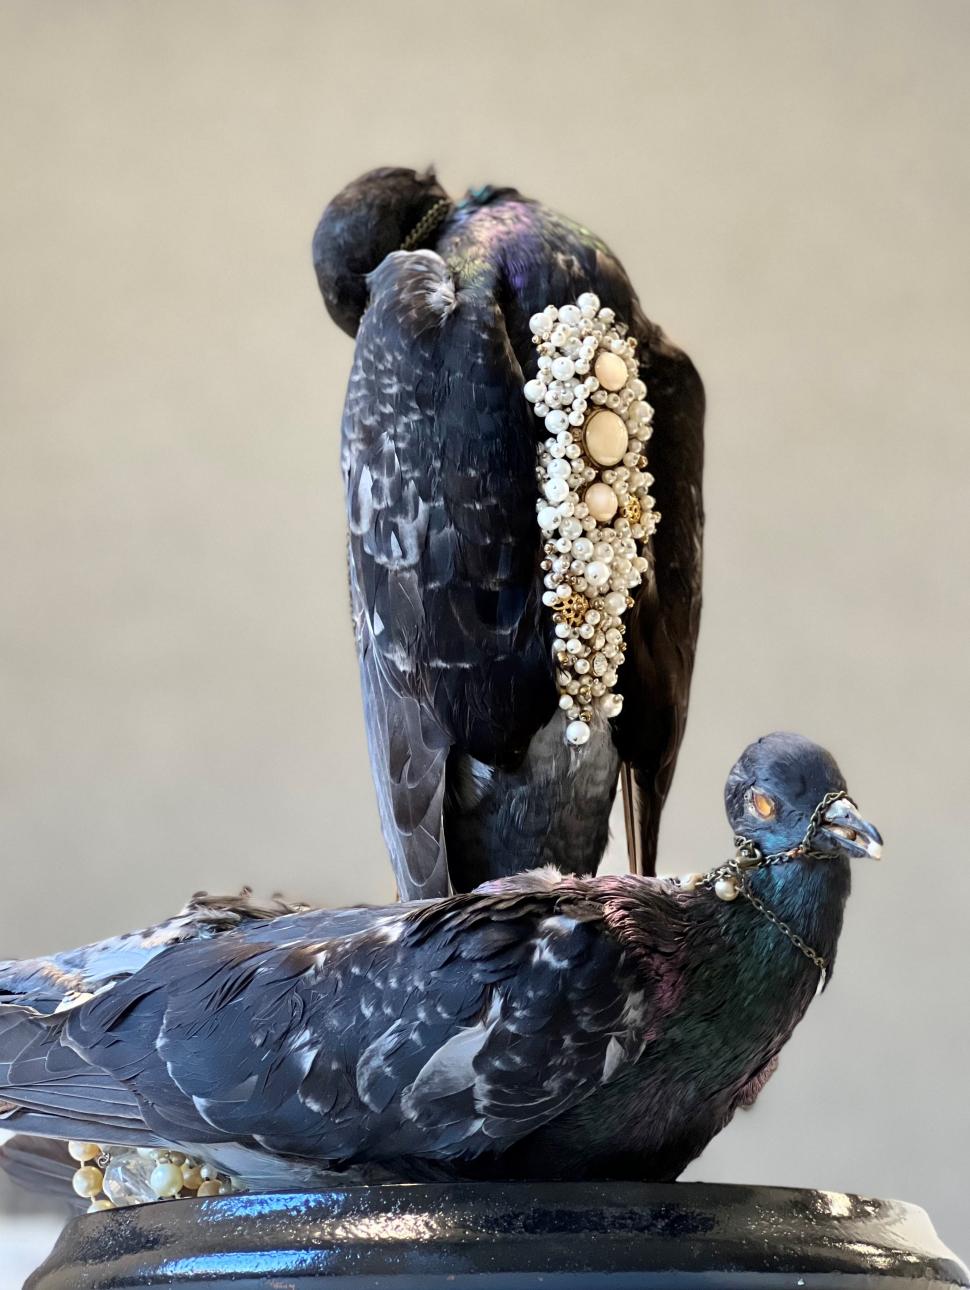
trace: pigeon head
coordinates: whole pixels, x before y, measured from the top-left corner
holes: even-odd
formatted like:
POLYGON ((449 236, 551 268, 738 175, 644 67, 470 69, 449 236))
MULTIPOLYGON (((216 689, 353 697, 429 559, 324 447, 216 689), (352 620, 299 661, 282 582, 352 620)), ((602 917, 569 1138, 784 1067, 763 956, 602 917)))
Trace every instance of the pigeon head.
POLYGON ((853 804, 842 796, 825 807, 810 838, 806 838, 815 813, 828 794, 846 792, 846 782, 831 753, 808 739, 795 733, 779 732, 767 735, 748 746, 730 772, 725 789, 725 801, 728 818, 734 833, 755 843, 765 855, 793 850, 807 841, 812 851, 834 856, 881 858, 883 840, 873 825, 861 817, 853 804))
MULTIPOLYGON (((335 324, 354 337, 368 300, 367 276, 391 253, 400 249, 426 216, 431 217, 441 202, 449 200, 432 170, 422 173, 406 168, 388 167, 371 171, 346 186, 326 207, 313 238, 313 259, 319 286, 327 309, 335 324)), ((433 245, 435 237, 434 228, 408 248, 433 245)))

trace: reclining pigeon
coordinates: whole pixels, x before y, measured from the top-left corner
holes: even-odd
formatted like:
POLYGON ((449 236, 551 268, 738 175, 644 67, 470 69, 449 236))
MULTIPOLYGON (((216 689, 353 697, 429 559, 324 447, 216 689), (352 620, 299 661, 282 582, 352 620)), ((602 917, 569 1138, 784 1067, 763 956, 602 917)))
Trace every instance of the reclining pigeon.
POLYGON ((801 736, 775 733, 748 747, 730 773, 724 796, 738 851, 732 861, 680 880, 628 876, 581 879, 544 871, 493 882, 470 894, 383 909, 303 912, 243 920, 235 928, 155 949, 138 937, 145 959, 112 973, 101 948, 47 961, 50 971, 0 966, 9 1002, 0 1003, 0 1127, 111 1144, 187 1148, 255 1186, 276 1170, 280 1181, 307 1181, 318 1170, 376 1167, 399 1176, 675 1178, 762 1085, 781 1047, 831 972, 849 889, 849 858, 881 855, 880 835, 855 810, 833 757, 801 736), (57 1012, 48 981, 64 970, 69 993, 57 1012), (25 987, 41 975, 34 999, 25 987))

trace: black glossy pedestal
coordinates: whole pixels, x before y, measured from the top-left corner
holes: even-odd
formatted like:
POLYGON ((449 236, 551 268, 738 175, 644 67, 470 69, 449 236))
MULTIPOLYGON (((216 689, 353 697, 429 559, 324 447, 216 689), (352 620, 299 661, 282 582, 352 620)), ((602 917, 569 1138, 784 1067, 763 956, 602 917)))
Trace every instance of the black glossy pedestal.
POLYGON ((327 1192, 253 1195, 162 1203, 78 1218, 68 1225, 45 1264, 30 1279, 25 1290, 132 1290, 136 1287, 232 1287, 236 1290, 472 1290, 635 1290, 872 1290, 905 1283, 909 1287, 970 1287, 967 1269, 939 1240, 925 1212, 908 1204, 825 1192, 696 1184, 521 1184, 395 1185, 327 1192))

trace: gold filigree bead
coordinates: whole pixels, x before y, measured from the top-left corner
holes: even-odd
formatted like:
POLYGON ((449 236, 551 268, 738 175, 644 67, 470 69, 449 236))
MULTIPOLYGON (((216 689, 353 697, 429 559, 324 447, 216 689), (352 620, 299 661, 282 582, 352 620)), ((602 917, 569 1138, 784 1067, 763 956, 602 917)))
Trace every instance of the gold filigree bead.
POLYGON ((589 602, 583 594, 578 592, 573 592, 570 596, 563 600, 555 616, 557 620, 566 624, 571 627, 579 627, 585 622, 585 618, 590 607, 589 602))
POLYGON ((624 517, 629 523, 634 524, 639 523, 642 517, 642 508, 639 499, 635 496, 629 496, 626 501, 623 508, 623 513, 624 517))

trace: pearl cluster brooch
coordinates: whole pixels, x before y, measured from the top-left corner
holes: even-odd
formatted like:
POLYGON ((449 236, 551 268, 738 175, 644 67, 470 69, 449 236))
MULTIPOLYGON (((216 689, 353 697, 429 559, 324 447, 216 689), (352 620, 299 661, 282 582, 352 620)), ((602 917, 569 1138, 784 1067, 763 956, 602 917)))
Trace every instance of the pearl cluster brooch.
POLYGON ((588 742, 594 711, 615 718, 622 708, 622 696, 615 691, 619 669, 624 660, 624 612, 633 605, 631 594, 651 565, 643 552, 660 519, 650 492, 653 478, 646 470, 645 444, 650 439, 652 412, 635 357, 636 341, 594 293, 583 293, 573 305, 549 306, 529 319, 539 359, 536 377, 526 382, 523 393, 545 425, 546 436, 539 450, 537 519, 545 538, 543 603, 552 610, 555 622, 554 650, 560 705, 567 715, 566 741, 576 746, 588 742))
POLYGON ((212 1167, 191 1156, 175 1150, 101 1146, 95 1143, 72 1141, 67 1144, 68 1153, 78 1166, 72 1178, 72 1186, 77 1195, 89 1201, 88 1213, 174 1198, 201 1197, 229 1194, 235 1190, 231 1182, 212 1167))

